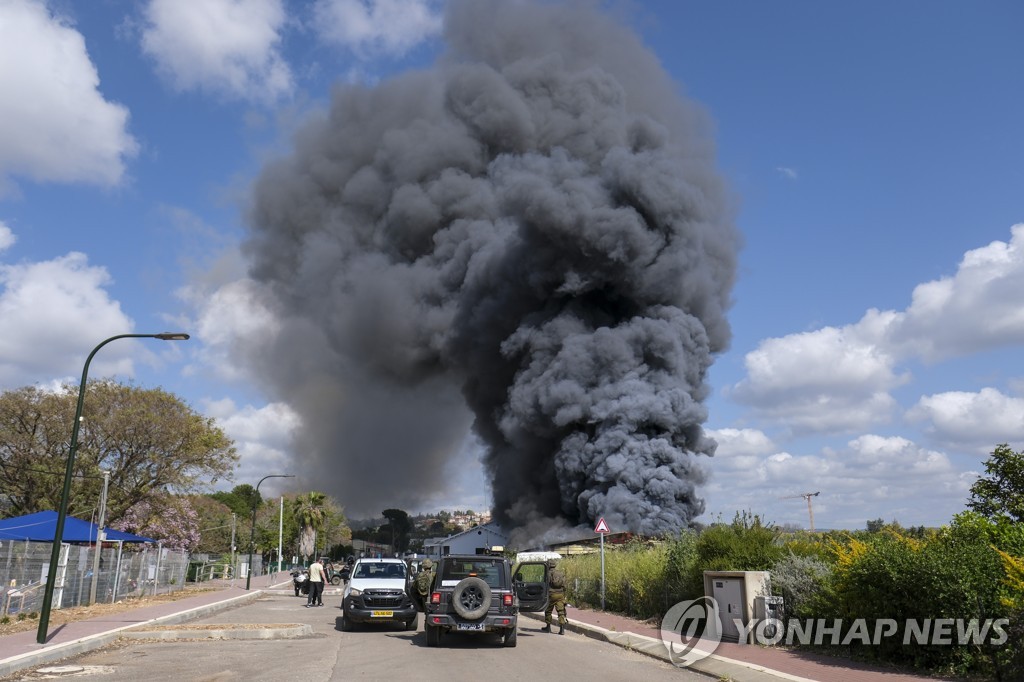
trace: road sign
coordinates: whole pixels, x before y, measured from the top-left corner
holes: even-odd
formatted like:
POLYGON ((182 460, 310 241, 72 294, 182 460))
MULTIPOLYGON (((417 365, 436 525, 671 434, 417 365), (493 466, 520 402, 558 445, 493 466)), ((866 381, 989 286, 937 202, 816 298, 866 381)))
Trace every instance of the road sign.
POLYGON ((602 517, 598 521, 594 530, 595 533, 604 534, 610 533, 610 530, 604 518, 602 517))

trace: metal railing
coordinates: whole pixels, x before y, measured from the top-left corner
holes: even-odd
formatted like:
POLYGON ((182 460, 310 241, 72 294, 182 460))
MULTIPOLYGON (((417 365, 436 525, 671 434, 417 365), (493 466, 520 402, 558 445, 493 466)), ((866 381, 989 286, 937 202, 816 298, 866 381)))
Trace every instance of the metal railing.
MULTIPOLYGON (((230 554, 219 555, 213 554, 198 554, 191 557, 188 568, 187 579, 191 582, 200 583, 215 580, 230 580, 235 578, 246 579, 248 566, 248 556, 244 554, 238 554, 232 559, 230 554)), ((259 576, 263 574, 263 564, 262 557, 258 555, 253 555, 253 576, 259 576)), ((276 562, 271 562, 268 567, 273 571, 276 567, 276 562)))

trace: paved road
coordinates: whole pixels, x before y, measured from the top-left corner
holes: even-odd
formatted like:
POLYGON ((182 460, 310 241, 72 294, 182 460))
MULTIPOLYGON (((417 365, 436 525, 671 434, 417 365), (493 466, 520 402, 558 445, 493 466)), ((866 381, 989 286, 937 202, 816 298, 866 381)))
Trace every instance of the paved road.
MULTIPOLYGON (((196 622, 203 623, 307 623, 313 626, 314 636, 288 640, 177 641, 170 642, 128 641, 60 663, 86 668, 78 675, 61 679, 154 682, 186 679, 213 682, 293 679, 313 682, 348 679, 443 679, 447 681, 492 679, 509 680, 554 678, 604 680, 671 680, 675 682, 707 682, 710 678, 673 667, 637 653, 571 633, 561 636, 539 632, 540 622, 521 618, 517 648, 502 648, 498 639, 467 635, 446 636, 441 648, 426 648, 422 626, 415 632, 377 626, 349 633, 340 632, 340 592, 329 589, 323 608, 303 609, 304 600, 284 590, 271 593, 250 604, 196 622)), ((37 673, 27 671, 10 679, 27 680, 44 679, 37 673)))

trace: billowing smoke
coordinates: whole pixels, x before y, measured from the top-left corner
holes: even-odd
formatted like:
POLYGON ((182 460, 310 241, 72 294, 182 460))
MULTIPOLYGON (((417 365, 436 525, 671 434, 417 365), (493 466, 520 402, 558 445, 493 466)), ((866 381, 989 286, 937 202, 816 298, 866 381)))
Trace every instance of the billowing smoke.
POLYGON ((713 454, 715 444, 703 434, 706 371, 731 334, 725 317, 734 278, 737 240, 726 190, 716 172, 707 122, 631 32, 590 7, 483 0, 453 0, 446 19, 445 53, 432 68, 395 77, 374 87, 344 86, 335 91, 330 110, 297 133, 292 154, 266 167, 254 190, 249 249, 252 276, 270 292, 281 331, 256 360, 274 392, 297 408, 305 420, 297 464, 317 486, 334 494, 353 512, 419 505, 457 479, 458 454, 470 425, 484 447, 496 518, 509 526, 541 530, 607 520, 613 528, 653 534, 677 530, 704 510, 696 488, 706 478, 699 456, 713 454))

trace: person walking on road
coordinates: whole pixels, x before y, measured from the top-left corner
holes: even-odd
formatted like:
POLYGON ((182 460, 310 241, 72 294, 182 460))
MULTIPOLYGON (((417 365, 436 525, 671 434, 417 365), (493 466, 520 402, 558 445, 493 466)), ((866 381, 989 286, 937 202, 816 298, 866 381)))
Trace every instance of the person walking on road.
POLYGON ((564 636, 564 627, 567 621, 566 612, 565 589, 565 576, 554 559, 549 559, 547 563, 548 585, 548 601, 545 610, 545 626, 540 630, 551 633, 552 615, 553 610, 557 610, 559 626, 559 634, 564 636))
POLYGON ((306 608, 312 607, 323 606, 322 596, 324 585, 325 575, 323 566, 317 558, 310 566, 309 571, 309 590, 306 608))

